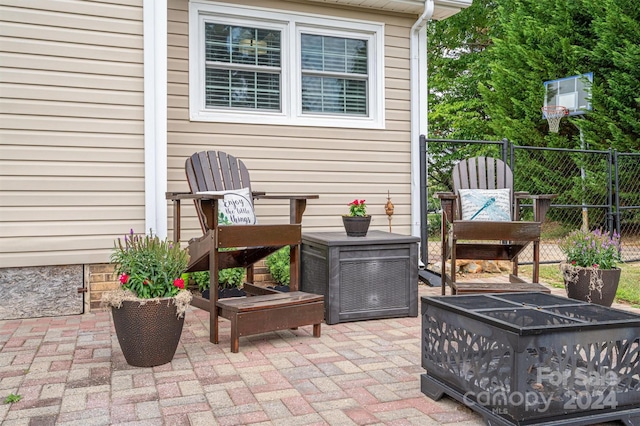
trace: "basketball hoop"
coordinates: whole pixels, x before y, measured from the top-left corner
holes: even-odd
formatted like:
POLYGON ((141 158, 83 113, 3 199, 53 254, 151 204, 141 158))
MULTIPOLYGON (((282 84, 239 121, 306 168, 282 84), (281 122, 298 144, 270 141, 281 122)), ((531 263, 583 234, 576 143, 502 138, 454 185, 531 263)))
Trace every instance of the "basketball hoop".
POLYGON ((569 114, 569 112, 567 108, 563 106, 548 106, 542 107, 543 117, 548 120, 549 126, 549 131, 551 132, 558 133, 561 119, 569 114))

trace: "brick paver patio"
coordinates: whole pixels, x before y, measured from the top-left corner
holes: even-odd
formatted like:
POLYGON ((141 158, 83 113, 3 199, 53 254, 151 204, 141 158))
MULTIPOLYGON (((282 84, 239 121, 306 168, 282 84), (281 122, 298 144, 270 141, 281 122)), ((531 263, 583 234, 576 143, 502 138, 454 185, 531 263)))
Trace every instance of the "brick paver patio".
MULTIPOLYGON (((0 422, 4 425, 237 425, 423 425, 455 424, 461 426, 484 424, 480 418, 466 407, 446 397, 436 402, 421 394, 419 376, 424 372, 420 364, 421 317, 353 322, 323 327, 321 339, 311 337, 311 327, 241 338, 240 353, 234 354, 229 351, 229 323, 221 319, 221 344, 215 345, 208 341, 208 313, 190 308, 177 352, 172 363, 153 368, 136 368, 126 364, 115 335, 109 312, 103 311, 77 316, 0 321, 0 398, 16 393, 22 397, 18 403, 0 404, 0 422)), ((420 295, 438 295, 441 289, 420 285, 420 295)))

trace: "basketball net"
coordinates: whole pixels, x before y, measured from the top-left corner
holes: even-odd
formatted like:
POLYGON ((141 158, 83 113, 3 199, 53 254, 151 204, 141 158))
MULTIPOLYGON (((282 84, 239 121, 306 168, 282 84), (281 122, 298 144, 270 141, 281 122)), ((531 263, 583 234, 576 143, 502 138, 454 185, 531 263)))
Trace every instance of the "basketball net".
POLYGON ((561 119, 569 114, 568 108, 561 106, 548 106, 546 107, 542 107, 543 117, 548 120, 549 127, 549 131, 554 133, 558 133, 561 119))

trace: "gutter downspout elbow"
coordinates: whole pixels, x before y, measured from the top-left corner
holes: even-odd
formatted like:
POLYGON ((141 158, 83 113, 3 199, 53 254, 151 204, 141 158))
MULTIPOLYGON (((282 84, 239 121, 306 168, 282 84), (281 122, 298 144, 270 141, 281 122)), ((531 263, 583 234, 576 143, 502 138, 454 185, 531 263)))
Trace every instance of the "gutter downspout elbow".
POLYGON ((431 18, 433 14, 435 7, 434 0, 425 0, 425 3, 424 7, 423 12, 416 22, 413 25, 411 29, 412 35, 417 32, 423 27, 424 27, 431 18))
POLYGON ((410 137, 411 153, 411 235, 421 237, 421 220, 420 187, 422 183, 420 179, 420 156, 419 139, 421 134, 426 135, 428 123, 427 118, 427 64, 426 27, 434 12, 435 7, 434 0, 425 0, 424 9, 421 15, 411 28, 410 37, 410 102, 411 132, 410 137))

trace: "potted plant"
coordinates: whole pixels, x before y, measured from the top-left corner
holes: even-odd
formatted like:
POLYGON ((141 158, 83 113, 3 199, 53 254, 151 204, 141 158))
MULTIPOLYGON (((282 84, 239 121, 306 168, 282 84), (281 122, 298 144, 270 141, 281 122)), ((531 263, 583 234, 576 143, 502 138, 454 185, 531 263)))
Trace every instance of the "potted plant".
POLYGON ((615 232, 611 235, 604 233, 599 229, 590 232, 576 229, 559 242, 559 246, 565 255, 568 262, 560 265, 568 297, 610 307, 617 291, 621 270, 615 266, 621 261, 620 252, 620 236, 615 232))
MULTIPOLYGON (((246 269, 239 267, 235 268, 231 268, 223 269, 218 272, 218 280, 219 284, 218 295, 219 299, 231 297, 239 297, 247 295, 241 288, 246 274, 246 269)), ((210 275, 209 271, 199 271, 191 274, 203 298, 209 299, 210 295, 210 275)))
POLYGON ((127 363, 134 366, 150 367, 167 363, 173 359, 183 328, 185 311, 191 300, 191 293, 184 289, 185 282, 181 275, 188 265, 188 253, 178 245, 166 240, 162 240, 156 235, 136 235, 132 229, 123 239, 117 238, 111 259, 121 284, 120 289, 103 294, 102 304, 111 308, 116 334, 127 363))
POLYGON ((348 204, 349 208, 349 215, 342 215, 343 223, 347 236, 359 237, 363 237, 367 234, 371 219, 371 216, 367 215, 365 200, 360 200, 356 199, 348 204))

